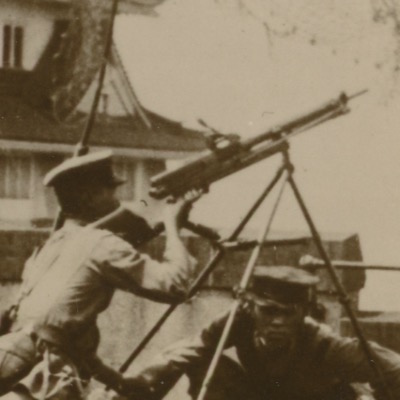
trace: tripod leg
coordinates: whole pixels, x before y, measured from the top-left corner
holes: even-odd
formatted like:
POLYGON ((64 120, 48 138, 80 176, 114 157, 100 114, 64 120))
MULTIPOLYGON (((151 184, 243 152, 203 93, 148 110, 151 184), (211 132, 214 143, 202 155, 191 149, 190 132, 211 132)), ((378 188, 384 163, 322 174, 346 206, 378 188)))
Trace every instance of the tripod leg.
MULTIPOLYGON (((160 317, 142 340, 123 363, 119 369, 121 373, 126 372, 129 367, 147 345, 178 306, 180 304, 171 304, 168 308, 160 317)), ((281 178, 285 170, 284 166, 279 168, 274 177, 248 211, 245 216, 235 229, 228 239, 230 241, 236 240, 248 222, 281 178)), ((220 246, 213 257, 203 269, 190 288, 188 295, 189 298, 195 295, 209 275, 217 266, 222 259, 224 254, 224 249, 220 246)))
MULTIPOLYGON (((238 311, 241 305, 241 299, 235 299, 231 307, 228 318, 223 330, 215 352, 208 369, 205 377, 197 400, 204 400, 213 377, 219 361, 224 350, 234 322, 238 311)), ((246 290, 253 272, 264 242, 269 233, 275 215, 287 181, 287 174, 286 174, 278 196, 265 227, 261 231, 257 243, 258 243, 252 252, 251 256, 245 269, 243 276, 239 285, 239 292, 242 292, 246 290)))
POLYGON ((377 378, 377 383, 379 386, 379 392, 383 395, 385 400, 394 400, 386 383, 380 366, 377 362, 376 357, 368 342, 365 338, 360 325, 355 314, 352 309, 349 298, 339 278, 325 249, 324 249, 321 237, 316 228, 292 175, 292 168, 290 165, 290 173, 288 177, 288 181, 311 232, 315 244, 321 257, 325 264, 327 270, 336 289, 338 294, 340 303, 342 304, 349 318, 354 329, 354 331, 359 340, 360 345, 365 355, 372 370, 377 378))

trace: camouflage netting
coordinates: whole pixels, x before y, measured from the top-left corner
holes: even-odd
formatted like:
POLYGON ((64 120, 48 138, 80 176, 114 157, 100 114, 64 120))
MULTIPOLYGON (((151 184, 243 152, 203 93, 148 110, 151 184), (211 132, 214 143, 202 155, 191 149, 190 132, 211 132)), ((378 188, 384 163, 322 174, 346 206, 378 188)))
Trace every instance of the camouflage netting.
POLYGON ((400 68, 400 0, 267 0, 236 0, 240 12, 254 19, 264 26, 268 40, 271 45, 278 39, 290 38, 302 41, 312 46, 321 46, 328 47, 333 54, 342 57, 351 58, 354 64, 370 64, 376 71, 377 79, 386 82, 389 95, 398 94, 400 90, 399 78, 400 68))

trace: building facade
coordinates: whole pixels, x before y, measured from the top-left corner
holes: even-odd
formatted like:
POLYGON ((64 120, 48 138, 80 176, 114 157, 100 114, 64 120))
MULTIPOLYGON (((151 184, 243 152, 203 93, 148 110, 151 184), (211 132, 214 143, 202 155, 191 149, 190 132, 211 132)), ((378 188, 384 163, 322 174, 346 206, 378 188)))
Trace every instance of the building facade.
MULTIPOLYGON (((83 78, 78 82, 76 75, 76 64, 86 62, 82 55, 87 50, 82 47, 81 54, 71 54, 71 42, 77 38, 70 38, 71 1, 32 0, 5 0, 0 5, 0 221, 36 222, 51 219, 56 214, 56 202, 51 192, 43 188, 42 181, 47 171, 71 155, 84 129, 98 82, 98 72, 81 66, 83 78), (66 97, 70 96, 77 104, 65 118, 60 118, 59 105, 55 99, 60 97, 65 111, 66 97), (67 89, 82 85, 72 93, 67 89)), ((110 57, 95 124, 89 143, 92 151, 110 147, 115 153, 117 172, 127 179, 127 184, 121 187, 119 195, 122 201, 157 207, 147 194, 150 177, 164 169, 167 161, 184 158, 204 148, 202 137, 198 132, 187 130, 178 123, 169 120, 144 109, 135 95, 118 54, 118 47, 114 44, 110 57)))

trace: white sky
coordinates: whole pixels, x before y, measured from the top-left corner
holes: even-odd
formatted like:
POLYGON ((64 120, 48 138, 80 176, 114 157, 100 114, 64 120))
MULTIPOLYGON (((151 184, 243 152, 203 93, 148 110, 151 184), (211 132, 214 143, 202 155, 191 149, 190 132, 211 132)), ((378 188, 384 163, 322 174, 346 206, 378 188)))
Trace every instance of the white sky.
MULTIPOLYGON (((301 135, 292 141, 292 157, 296 167, 296 177, 318 228, 322 231, 359 233, 365 261, 400 265, 400 129, 399 96, 391 96, 395 83, 384 62, 394 49, 390 27, 371 23, 370 9, 362 6, 363 0, 336 1, 337 4, 352 4, 348 11, 356 13, 340 20, 321 14, 325 19, 309 14, 310 26, 301 14, 303 27, 313 26, 320 32, 321 44, 314 46, 307 42, 307 31, 286 38, 268 37, 262 24, 237 9, 235 0, 170 0, 158 9, 160 17, 122 16, 118 18, 115 36, 125 64, 139 98, 144 106, 169 118, 183 122, 194 127, 199 117, 224 132, 238 132, 244 137, 261 132, 275 123, 295 116, 339 95, 342 90, 349 94, 369 87, 369 93, 350 104, 351 113, 301 135)), ((217 226, 233 226, 267 182, 280 160, 267 160, 250 169, 213 186, 211 192, 201 200, 194 213, 194 219, 217 226)), ((367 287, 362 296, 362 306, 371 309, 400 309, 400 275, 389 273, 369 273, 367 287)), ((278 230, 307 230, 304 222, 287 191, 274 227, 278 230)), ((249 2, 254 12, 265 11, 258 1, 249 2)), ((261 212, 252 226, 257 227, 264 218, 261 212)), ((275 28, 283 29, 284 20, 277 19, 275 28)))

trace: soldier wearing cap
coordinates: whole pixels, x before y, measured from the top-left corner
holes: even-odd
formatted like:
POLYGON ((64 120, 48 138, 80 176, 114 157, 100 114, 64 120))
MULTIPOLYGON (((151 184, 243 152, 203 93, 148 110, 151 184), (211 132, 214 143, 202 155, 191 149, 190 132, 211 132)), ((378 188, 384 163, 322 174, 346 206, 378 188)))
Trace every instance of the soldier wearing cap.
POLYGON ((41 249, 30 258, 25 266, 22 289, 14 310, 10 332, 0 338, 0 394, 10 390, 21 391, 36 399, 81 399, 89 378, 94 377, 119 390, 127 389, 123 377, 104 365, 95 355, 99 342, 99 333, 96 323, 97 316, 108 307, 115 289, 121 289, 155 301, 168 302, 180 301, 185 297, 194 269, 194 263, 179 237, 178 219, 181 212, 198 197, 198 193, 165 206, 166 249, 163 262, 159 262, 139 252, 128 243, 109 230, 94 228, 90 223, 115 210, 119 205, 115 195, 116 189, 123 181, 114 175, 112 168, 111 151, 95 153, 67 160, 46 175, 44 185, 54 188, 65 219, 62 228, 54 232, 41 249))
MULTIPOLYGON (((371 398, 358 396, 360 392, 352 387, 352 383, 369 383, 373 388, 376 380, 356 339, 340 337, 332 332, 326 325, 320 324, 308 316, 311 303, 315 297, 314 290, 318 279, 303 269, 285 266, 269 267, 260 266, 255 269, 252 284, 242 310, 237 316, 226 347, 235 349, 234 357, 222 356, 206 396, 206 400, 348 400, 371 398)), ((226 314, 215 320, 192 339, 180 342, 167 349, 138 374, 131 377, 131 388, 136 383, 136 398, 147 399, 161 399, 185 372, 190 379, 189 393, 194 400, 200 389, 207 368, 214 353, 227 319, 226 314)), ((388 384, 395 398, 400 398, 400 356, 395 353, 376 344, 371 343, 381 365, 388 384)))

